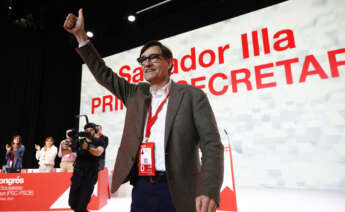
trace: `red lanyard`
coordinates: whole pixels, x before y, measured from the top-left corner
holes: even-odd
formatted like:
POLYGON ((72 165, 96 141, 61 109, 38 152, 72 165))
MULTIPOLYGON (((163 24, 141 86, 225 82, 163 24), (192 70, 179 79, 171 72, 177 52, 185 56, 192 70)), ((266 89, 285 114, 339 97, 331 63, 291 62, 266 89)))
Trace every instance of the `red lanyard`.
POLYGON ((151 129, 156 120, 157 120, 159 112, 160 112, 163 107, 163 106, 167 100, 170 94, 170 89, 167 95, 163 101, 161 103, 157 109, 155 114, 152 118, 152 95, 151 97, 151 101, 149 111, 148 119, 146 129, 145 137, 148 139, 150 137, 151 129))

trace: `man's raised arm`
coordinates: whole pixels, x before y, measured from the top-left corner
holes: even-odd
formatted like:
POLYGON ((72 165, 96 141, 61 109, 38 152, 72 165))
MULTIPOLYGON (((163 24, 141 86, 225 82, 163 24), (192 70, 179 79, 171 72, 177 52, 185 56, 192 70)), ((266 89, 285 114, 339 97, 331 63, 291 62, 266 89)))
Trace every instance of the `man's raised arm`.
POLYGON ((79 9, 79 12, 78 17, 71 13, 68 14, 66 18, 63 26, 66 31, 74 35, 74 36, 80 45, 86 43, 88 40, 88 38, 85 31, 84 24, 84 18, 82 9, 79 9))

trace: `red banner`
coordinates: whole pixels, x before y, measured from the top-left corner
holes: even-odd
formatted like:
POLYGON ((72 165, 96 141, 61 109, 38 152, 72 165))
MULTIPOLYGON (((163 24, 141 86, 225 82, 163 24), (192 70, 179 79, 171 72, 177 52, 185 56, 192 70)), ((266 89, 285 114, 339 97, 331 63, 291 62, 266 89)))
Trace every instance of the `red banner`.
MULTIPOLYGON (((71 183, 70 179, 73 173, 69 172, 36 173, 23 173, 26 170, 22 170, 22 173, 10 173, 6 174, 0 173, 0 211, 44 211, 69 210, 68 197, 71 183)), ((94 189, 91 200, 88 206, 88 210, 97 210, 101 208, 106 204, 109 197, 108 174, 108 170, 104 169, 103 171, 99 172, 98 181, 94 189)))

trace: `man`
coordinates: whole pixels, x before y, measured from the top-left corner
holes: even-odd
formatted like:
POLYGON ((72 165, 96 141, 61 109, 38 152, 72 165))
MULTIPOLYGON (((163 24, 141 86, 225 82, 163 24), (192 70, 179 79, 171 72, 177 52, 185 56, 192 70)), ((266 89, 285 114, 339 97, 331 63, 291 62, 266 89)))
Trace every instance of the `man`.
POLYGON ((116 159, 112 181, 111 191, 115 192, 121 184, 129 180, 133 186, 131 212, 173 211, 182 212, 203 211, 214 212, 219 204, 220 189, 223 179, 223 165, 224 149, 221 143, 214 115, 206 96, 201 90, 191 86, 177 84, 170 80, 170 72, 172 68, 172 53, 168 48, 156 41, 147 43, 142 49, 138 61, 142 67, 145 79, 148 83, 131 84, 108 68, 92 44, 88 40, 84 28, 84 20, 81 8, 77 17, 72 14, 67 15, 64 25, 65 30, 74 35, 80 45, 77 51, 88 66, 97 81, 120 99, 127 108, 123 135, 116 159), (202 152, 202 167, 199 158, 199 147, 202 152))
POLYGON ((69 204, 72 209, 77 212, 85 212, 88 204, 91 198, 93 190, 98 178, 98 173, 99 159, 104 151, 104 143, 100 140, 95 137, 97 131, 95 123, 87 123, 84 127, 85 132, 90 133, 86 138, 78 139, 78 136, 74 135, 68 135, 73 138, 72 145, 72 151, 77 153, 77 157, 75 163, 73 174, 71 181, 71 186, 69 196, 69 204))
POLYGON ((102 130, 102 126, 100 125, 96 125, 96 126, 98 133, 96 135, 97 138, 101 140, 104 144, 104 150, 101 156, 100 155, 99 164, 99 171, 103 170, 105 166, 105 157, 106 149, 108 145, 108 137, 104 135, 103 136, 102 130))

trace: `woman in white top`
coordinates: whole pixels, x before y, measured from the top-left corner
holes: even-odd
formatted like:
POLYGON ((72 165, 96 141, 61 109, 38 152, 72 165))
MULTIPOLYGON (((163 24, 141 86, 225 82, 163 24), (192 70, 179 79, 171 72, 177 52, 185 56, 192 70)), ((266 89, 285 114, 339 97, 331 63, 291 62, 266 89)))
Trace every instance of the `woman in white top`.
POLYGON ((57 155, 57 147, 53 145, 54 141, 53 137, 47 137, 45 140, 45 144, 43 148, 42 149, 39 145, 35 144, 36 154, 36 159, 39 160, 39 168, 40 172, 52 172, 54 168, 56 155, 57 155))

